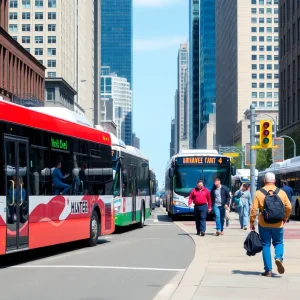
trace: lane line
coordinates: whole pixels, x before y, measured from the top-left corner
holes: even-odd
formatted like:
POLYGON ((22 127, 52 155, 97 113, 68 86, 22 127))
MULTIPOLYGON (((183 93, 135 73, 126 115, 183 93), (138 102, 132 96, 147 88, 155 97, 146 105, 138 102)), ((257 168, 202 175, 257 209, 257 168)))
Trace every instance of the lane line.
POLYGON ((177 272, 183 272, 186 270, 184 269, 176 269, 160 268, 156 268, 136 267, 127 267, 107 266, 95 266, 75 265, 21 265, 19 266, 12 266, 12 268, 43 268, 47 269, 48 268, 52 268, 56 269, 63 268, 68 269, 66 268, 75 269, 105 269, 134 270, 155 271, 177 272))

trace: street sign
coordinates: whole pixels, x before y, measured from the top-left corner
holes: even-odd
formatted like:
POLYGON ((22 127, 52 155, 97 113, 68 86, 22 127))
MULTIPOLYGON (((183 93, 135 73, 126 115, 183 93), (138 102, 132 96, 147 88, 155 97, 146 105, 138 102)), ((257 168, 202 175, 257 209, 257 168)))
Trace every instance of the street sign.
POLYGON ((280 162, 284 161, 284 138, 275 138, 273 139, 274 143, 274 146, 277 146, 277 148, 273 148, 272 151, 272 158, 273 162, 280 162))
POLYGON ((246 143, 245 150, 245 164, 246 166, 250 166, 250 143, 246 143))
POLYGON ((239 156, 239 153, 231 152, 233 153, 223 153, 224 156, 237 157, 239 156))

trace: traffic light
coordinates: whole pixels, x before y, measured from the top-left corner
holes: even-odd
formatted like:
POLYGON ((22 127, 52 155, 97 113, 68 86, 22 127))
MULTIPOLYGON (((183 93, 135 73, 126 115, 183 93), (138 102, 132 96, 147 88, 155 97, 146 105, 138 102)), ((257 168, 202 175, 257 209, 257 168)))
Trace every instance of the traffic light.
POLYGON ((272 122, 269 120, 261 120, 260 123, 260 144, 261 148, 269 148, 271 147, 273 142, 272 137, 272 122))

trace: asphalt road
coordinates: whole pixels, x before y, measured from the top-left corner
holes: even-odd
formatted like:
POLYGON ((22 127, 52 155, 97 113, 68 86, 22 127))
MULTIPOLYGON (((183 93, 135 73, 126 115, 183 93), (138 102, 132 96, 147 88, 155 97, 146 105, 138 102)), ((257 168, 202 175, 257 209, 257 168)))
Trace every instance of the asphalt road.
POLYGON ((20 253, 1 259, 0 263, 3 267, 0 271, 1 292, 0 300, 122 300, 151 300, 178 272, 182 272, 187 268, 194 256, 194 243, 177 225, 173 224, 160 208, 156 208, 151 218, 146 222, 147 226, 142 229, 126 229, 100 240, 98 246, 91 248, 81 248, 77 243, 65 246, 48 248, 43 250, 20 253))

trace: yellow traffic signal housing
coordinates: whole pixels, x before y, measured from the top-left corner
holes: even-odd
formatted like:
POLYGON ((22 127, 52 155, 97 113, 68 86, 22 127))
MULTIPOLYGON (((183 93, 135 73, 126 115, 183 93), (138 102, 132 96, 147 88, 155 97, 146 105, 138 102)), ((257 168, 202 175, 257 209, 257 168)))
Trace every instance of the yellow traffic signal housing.
POLYGON ((272 128, 272 122, 269 120, 261 120, 260 123, 260 144, 261 148, 269 148, 271 147, 273 143, 272 128))

